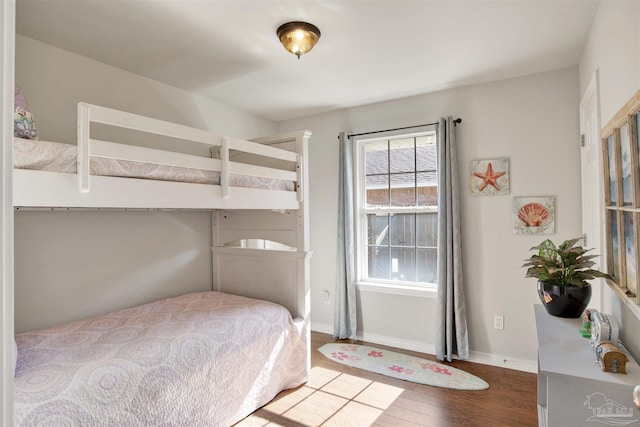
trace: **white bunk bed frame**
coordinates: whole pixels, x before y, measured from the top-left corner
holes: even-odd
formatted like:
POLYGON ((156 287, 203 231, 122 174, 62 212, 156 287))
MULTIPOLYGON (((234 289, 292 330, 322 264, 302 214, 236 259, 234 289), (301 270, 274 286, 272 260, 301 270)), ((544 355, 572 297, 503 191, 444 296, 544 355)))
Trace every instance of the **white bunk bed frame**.
POLYGON ((212 132, 80 102, 78 106, 77 174, 18 169, 14 170, 14 206, 21 207, 156 209, 303 209, 306 171, 306 151, 310 132, 304 131, 249 141, 222 136, 212 132), (97 157, 206 170, 220 172, 220 185, 213 185, 90 175, 90 157, 97 157), (90 133, 92 123, 100 124, 174 138, 195 143, 220 153, 220 159, 180 153, 92 139, 90 133), (279 191, 229 186, 229 174, 239 174, 297 182, 295 192, 279 191), (232 161, 238 155, 231 152, 289 162, 296 165, 295 171, 280 168, 259 166, 232 161), (288 149, 275 148, 288 145, 288 149))
POLYGON ((2 155, 0 161, 0 298, 0 425, 13 425, 14 371, 14 359, 13 348, 14 326, 13 248, 14 242, 12 200, 12 145, 13 129, 12 116, 14 100, 11 91, 14 86, 15 14, 15 0, 5 0, 0 5, 0 64, 0 97, 2 101, 0 125, 0 140, 2 144, 2 155))
POLYGON ((212 289, 279 303, 289 309, 293 317, 303 319, 307 335, 307 370, 310 370, 309 289, 309 264, 311 253, 309 249, 308 204, 305 188, 308 181, 307 162, 307 148, 310 131, 302 131, 248 141, 222 136, 215 133, 81 102, 78 106, 77 174, 20 169, 13 170, 13 205, 16 210, 32 209, 55 210, 131 209, 212 210, 212 248, 213 266, 212 289), (198 184, 130 178, 91 175, 89 165, 91 156, 208 170, 220 172, 220 185, 198 184), (92 139, 89 131, 94 123, 180 139, 219 152, 219 159, 160 150, 92 139), (229 174, 242 174, 296 182, 295 191, 282 191, 229 186, 229 174), (292 248, 288 250, 250 249, 227 245, 243 239, 261 239, 278 242, 292 248), (258 166, 247 162, 255 159, 257 155, 279 164, 288 163, 286 168, 258 166))

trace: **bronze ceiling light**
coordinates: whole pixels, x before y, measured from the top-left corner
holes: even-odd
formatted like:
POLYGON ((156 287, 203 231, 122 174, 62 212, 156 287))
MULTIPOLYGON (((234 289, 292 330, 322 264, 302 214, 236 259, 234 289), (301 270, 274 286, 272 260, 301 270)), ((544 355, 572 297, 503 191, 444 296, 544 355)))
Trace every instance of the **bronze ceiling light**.
POLYGON ((277 29, 277 35, 284 48, 295 55, 300 59, 300 56, 310 51, 317 43, 321 35, 320 31, 315 25, 305 22, 296 21, 294 22, 289 22, 282 25, 277 29))

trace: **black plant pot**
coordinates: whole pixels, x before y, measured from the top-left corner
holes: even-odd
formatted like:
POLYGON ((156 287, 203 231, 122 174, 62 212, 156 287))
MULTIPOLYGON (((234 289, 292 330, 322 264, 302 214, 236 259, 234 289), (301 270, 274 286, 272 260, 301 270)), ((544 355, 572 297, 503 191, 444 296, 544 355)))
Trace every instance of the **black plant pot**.
POLYGON ((579 287, 570 287, 551 285, 544 282, 538 281, 538 294, 546 310, 549 314, 557 317, 570 318, 579 318, 586 308, 590 300, 592 293, 591 284, 579 287))

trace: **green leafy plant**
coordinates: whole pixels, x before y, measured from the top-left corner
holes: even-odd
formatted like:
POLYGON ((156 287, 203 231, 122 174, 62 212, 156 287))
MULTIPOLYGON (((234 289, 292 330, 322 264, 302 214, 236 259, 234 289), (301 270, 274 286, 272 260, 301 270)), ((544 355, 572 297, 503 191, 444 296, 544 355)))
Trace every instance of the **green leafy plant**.
POLYGON ((521 267, 528 267, 525 277, 531 277, 552 285, 571 287, 579 287, 587 285, 587 281, 598 277, 601 278, 612 279, 610 275, 591 268, 596 264, 592 260, 598 255, 584 255, 591 250, 577 245, 581 238, 575 238, 566 241, 557 246, 552 241, 548 239, 530 249, 537 251, 521 267))

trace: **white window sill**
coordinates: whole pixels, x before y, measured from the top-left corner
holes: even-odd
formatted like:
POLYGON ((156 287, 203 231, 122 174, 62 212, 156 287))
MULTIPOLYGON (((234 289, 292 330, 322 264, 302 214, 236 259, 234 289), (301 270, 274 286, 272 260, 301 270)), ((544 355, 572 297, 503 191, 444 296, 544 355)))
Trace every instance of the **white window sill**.
POLYGON ((408 296, 426 298, 435 298, 437 293, 435 285, 422 287, 413 286, 380 282, 357 282, 356 285, 361 292, 369 292, 408 296))

